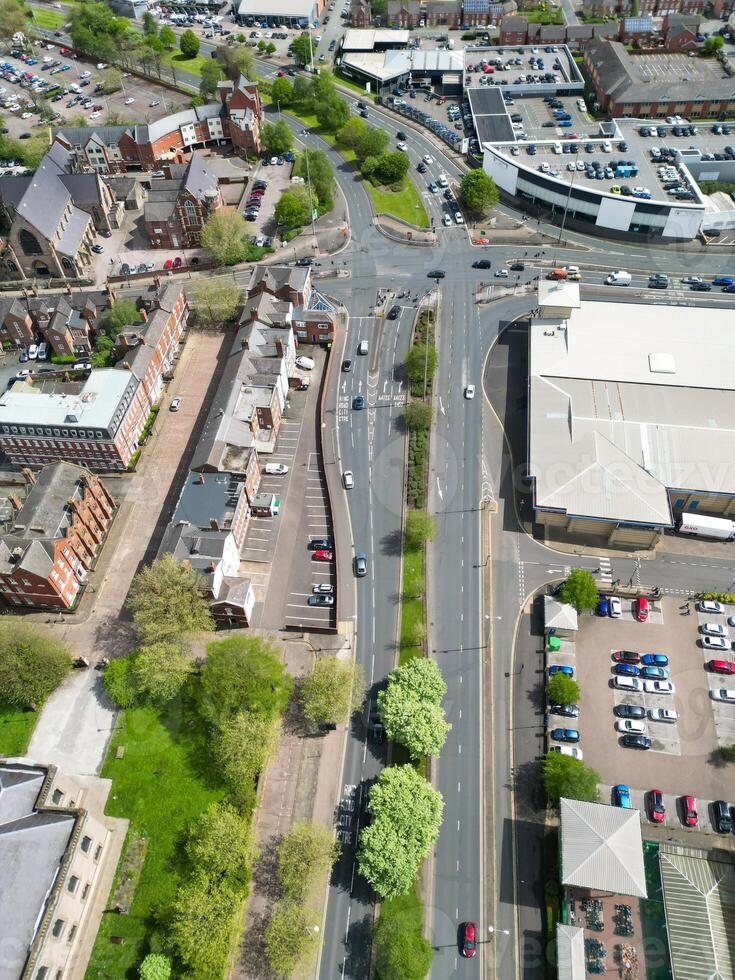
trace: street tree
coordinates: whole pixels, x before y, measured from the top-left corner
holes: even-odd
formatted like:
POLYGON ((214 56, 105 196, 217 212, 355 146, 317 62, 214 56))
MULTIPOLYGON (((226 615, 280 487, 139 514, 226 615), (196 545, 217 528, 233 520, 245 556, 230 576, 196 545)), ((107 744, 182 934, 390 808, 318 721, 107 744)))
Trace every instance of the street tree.
POLYGON ((336 133, 337 142, 341 146, 356 150, 360 139, 366 128, 364 120, 357 116, 353 116, 336 133))
POLYGON ((281 885, 286 896, 297 902, 303 902, 313 885, 325 876, 339 856, 340 848, 333 835, 327 828, 303 821, 296 822, 278 846, 278 874, 281 885))
POLYGON ((404 536, 406 548, 410 550, 417 550, 434 537, 435 529, 434 520, 424 510, 411 510, 407 513, 404 536))
POLYGON ((114 68, 110 68, 100 73, 97 78, 98 83, 102 86, 103 94, 111 94, 121 90, 122 86, 122 80, 120 71, 114 68))
POLYGON ((355 147, 358 159, 363 159, 367 157, 372 156, 379 158, 383 155, 389 143, 389 134, 384 130, 371 126, 365 126, 363 131, 360 136, 355 147))
POLYGON ((172 50, 176 45, 176 34, 169 26, 163 26, 159 32, 159 37, 166 50, 172 50))
POLYGON ((113 659, 104 672, 104 685, 106 694, 113 703, 124 709, 132 707, 138 702, 139 694, 134 675, 134 655, 113 659))
POLYGON ((406 426, 409 431, 420 431, 425 432, 429 430, 432 416, 431 407, 428 403, 419 401, 414 401, 407 404, 405 415, 406 426))
POLYGON ((311 63, 313 55, 313 45, 308 34, 305 33, 293 39, 291 43, 293 57, 297 64, 302 65, 306 65, 311 63))
POLYGON ((324 131, 333 133, 340 129, 350 119, 350 112, 348 103, 343 99, 335 95, 331 99, 318 103, 316 107, 316 115, 320 125, 324 131))
POLYGON ((200 40, 192 30, 188 29, 180 35, 179 44, 179 48, 184 58, 188 60, 194 58, 198 55, 200 47, 200 40))
POLYGON ((19 143, 20 149, 20 155, 26 168, 35 171, 48 151, 49 147, 49 140, 48 135, 39 133, 31 138, 19 143))
POLYGON ((483 214, 497 205, 499 198, 497 187, 491 177, 481 169, 474 169, 463 175, 460 184, 459 198, 467 209, 478 214, 483 214))
POLYGON ((407 353, 404 364, 411 384, 423 384, 425 378, 428 384, 434 375, 436 368, 437 352, 433 344, 418 343, 410 347, 407 353))
POLYGON ((260 637, 250 636, 238 636, 209 644, 206 661, 201 674, 201 703, 204 716, 213 722, 222 724, 243 710, 268 719, 278 715, 284 710, 292 693, 293 680, 286 672, 277 648, 260 637))
POLYGON ((140 698, 155 704, 164 704, 176 697, 181 690, 190 672, 190 660, 178 643, 153 643, 139 649, 132 659, 132 679, 140 698))
POLYGON ((239 285, 232 279, 223 276, 216 278, 201 278, 197 280, 190 293, 190 305, 196 316, 197 323, 206 330, 215 331, 222 331, 227 329, 227 324, 232 322, 240 305, 241 294, 239 285))
POLYGON ((703 46, 703 53, 706 57, 710 57, 716 54, 724 48, 724 38, 719 35, 713 35, 705 39, 703 46))
POLYGON ((549 703, 563 705, 578 704, 581 692, 579 685, 573 678, 561 673, 558 673, 549 678, 547 689, 547 698, 549 703))
POLYGON ((286 106, 291 103, 293 96, 293 88, 288 78, 282 77, 277 77, 274 81, 271 88, 271 101, 277 105, 286 106))
POLYGON ((600 774, 579 760, 561 753, 549 752, 543 757, 542 764, 543 781, 549 799, 557 806, 561 797, 592 802, 598 802, 598 785, 601 779, 600 774))
POLYGON ((593 574, 587 570, 580 568, 573 568, 565 581, 562 585, 559 594, 559 598, 562 603, 570 604, 579 612, 595 610, 598 600, 597 586, 593 574))
POLYGON ((308 149, 299 154, 294 170, 294 174, 310 181, 313 194, 315 194, 322 212, 328 211, 332 207, 335 182, 334 171, 324 151, 308 149))
POLYGON ((373 948, 376 980, 393 980, 399 976, 402 980, 423 980, 428 974, 433 956, 431 944, 422 935, 423 920, 419 909, 418 914, 413 905, 397 914, 391 907, 391 901, 384 906, 373 930, 373 948))
POLYGON ((14 34, 18 32, 25 32, 27 28, 26 11, 23 4, 16 0, 0 0, 0 38, 7 39, 11 39, 14 34))
POLYGON ((146 11, 143 16, 143 31, 145 35, 150 35, 157 34, 157 22, 155 17, 150 11, 146 11))
POLYGON ((364 693, 364 685, 361 670, 355 666, 354 658, 341 659, 331 656, 324 656, 317 659, 310 674, 302 682, 299 693, 304 717, 314 724, 341 724, 346 722, 350 714, 362 701, 364 693))
POLYGON ((256 75, 256 66, 255 57, 251 48, 240 45, 227 47, 222 46, 218 47, 216 53, 218 61, 222 64, 225 76, 232 81, 236 81, 242 75, 249 79, 254 79, 256 75))
POLYGON ((166 554, 141 570, 133 579, 126 603, 131 612, 136 630, 145 644, 174 642, 184 636, 193 632, 213 630, 213 623, 208 603, 203 597, 205 584, 202 576, 193 569, 179 563, 173 554, 166 554))
POLYGON ((243 811, 248 812, 254 799, 257 777, 264 769, 278 742, 278 728, 277 719, 248 712, 239 712, 222 722, 216 730, 213 739, 213 754, 216 766, 224 782, 229 788, 232 801, 243 811))
POLYGON ((277 51, 277 46, 270 40, 265 47, 265 55, 269 57, 273 55, 277 51))
POLYGON ((378 710, 388 738, 404 746, 412 759, 439 754, 451 726, 446 722, 441 700, 446 692, 446 686, 435 662, 416 656, 390 673, 386 688, 380 691, 377 698, 378 710))
POLYGON ((203 247, 209 251, 217 264, 223 266, 230 266, 243 262, 247 254, 247 245, 246 241, 247 229, 246 223, 242 215, 234 210, 217 209, 208 217, 202 229, 200 240, 203 247))
POLYGON ((294 189, 283 193, 274 209, 274 220, 286 229, 292 229, 300 227, 307 223, 310 218, 309 204, 304 195, 298 194, 294 189))
POLYGON ((383 184, 387 185, 400 183, 407 174, 409 166, 408 154, 399 151, 387 153, 385 152, 378 157, 378 165, 375 174, 376 178, 383 184))
MULTIPOLYGON (((158 54, 162 54, 165 49, 163 42, 160 39, 157 34, 147 35, 144 41, 144 48, 151 52, 158 54)), ((151 64, 155 64, 157 59, 150 58, 151 64)), ((143 51, 141 51, 141 56, 145 56, 143 51)))
POLYGON ((277 977, 286 979, 291 976, 299 965, 303 964, 316 947, 318 929, 313 912, 303 905, 288 898, 279 901, 273 908, 264 936, 264 946, 266 959, 271 970, 277 977))
POLYGON ((223 976, 226 962, 233 942, 237 934, 239 913, 242 906, 242 898, 238 891, 225 882, 217 881, 205 874, 198 874, 179 886, 171 913, 170 936, 177 955, 193 977, 210 980, 223 976))
POLYGON ((414 885, 419 868, 438 835, 443 809, 443 798, 413 766, 403 765, 385 768, 371 790, 369 798, 370 823, 361 830, 358 847, 358 862, 360 870, 380 897, 384 899, 407 893, 414 885))
POLYGON ((222 77, 222 70, 220 65, 216 60, 210 59, 202 64, 199 88, 199 92, 203 99, 211 99, 217 94, 217 86, 222 77))
POLYGON ((0 624, 0 701, 26 708, 40 706, 63 680, 72 666, 69 650, 64 644, 46 632, 15 620, 11 623, 0 624))
POLYGON ((260 132, 261 144, 263 151, 266 155, 282 155, 291 149, 293 145, 293 134, 285 121, 280 120, 274 123, 268 122, 263 125, 260 132))
POLYGON ((294 80, 293 85, 293 102, 303 107, 304 109, 313 104, 314 95, 311 81, 306 77, 302 75, 297 75, 294 80))
POLYGON ((250 869, 256 853, 256 847, 250 821, 228 803, 220 801, 211 804, 198 819, 191 829, 186 847, 187 855, 192 865, 212 879, 223 882, 234 889, 243 890, 250 880, 250 869))
POLYGON ((139 971, 139 980, 170 980, 172 971, 172 965, 170 960, 166 955, 155 953, 149 953, 142 962, 139 971))

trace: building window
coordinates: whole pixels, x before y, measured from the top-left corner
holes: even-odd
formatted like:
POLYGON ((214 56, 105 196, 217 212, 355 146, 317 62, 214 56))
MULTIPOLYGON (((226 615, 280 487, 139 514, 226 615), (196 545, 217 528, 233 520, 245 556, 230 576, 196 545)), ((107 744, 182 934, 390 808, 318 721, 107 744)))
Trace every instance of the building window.
POLYGON ((88 853, 92 844, 92 839, 88 836, 85 835, 82 839, 81 844, 81 849, 84 853, 88 853))
POLYGON ((94 858, 94 862, 98 861, 102 853, 102 845, 98 845, 95 851, 94 858))
POLYGON ((73 942, 75 936, 78 928, 75 923, 71 928, 67 940, 69 943, 73 942))
POLYGON ((63 800, 64 796, 63 792, 60 789, 56 788, 52 795, 52 802, 56 805, 60 805, 63 800))
POLYGON ((67 887, 69 892, 75 893, 78 887, 79 883, 79 879, 76 875, 72 875, 69 880, 67 887))
POLYGON ((45 980, 48 976, 48 968, 45 966, 41 966, 35 974, 35 980, 45 980))
POLYGON ((85 901, 89 893, 90 887, 90 883, 85 883, 81 895, 81 901, 85 901))
POLYGON ((57 918, 54 922, 52 929, 53 936, 57 938, 61 937, 64 931, 65 927, 65 922, 63 919, 57 918))
POLYGON ((19 232, 19 243, 25 255, 39 255, 43 254, 40 244, 34 234, 25 228, 19 232))
POLYGON ((198 224, 196 210, 193 203, 189 200, 184 201, 184 207, 187 224, 194 225, 198 224))

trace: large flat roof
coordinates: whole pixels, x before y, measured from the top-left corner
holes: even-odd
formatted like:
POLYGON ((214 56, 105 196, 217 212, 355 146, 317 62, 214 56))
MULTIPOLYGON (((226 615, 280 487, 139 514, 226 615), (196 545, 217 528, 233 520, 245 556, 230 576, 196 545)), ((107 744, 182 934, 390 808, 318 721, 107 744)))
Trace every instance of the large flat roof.
POLYGON ((11 425, 45 425, 49 426, 72 425, 93 428, 108 428, 132 377, 131 372, 121 369, 110 368, 93 370, 84 382, 41 381, 30 384, 17 383, 0 396, 0 426, 11 425))
POLYGON ((530 341, 530 419, 529 470, 535 481, 535 506, 590 518, 660 526, 672 525, 668 490, 735 494, 735 474, 730 466, 718 466, 715 461, 735 458, 735 347, 732 343, 731 312, 724 309, 584 301, 567 321, 544 318, 532 322, 530 341))
POLYGON ((238 16, 258 16, 292 18, 302 18, 310 21, 315 9, 314 0, 241 0, 238 9, 238 16))
POLYGON ((369 51, 379 44, 383 45, 406 46, 409 42, 410 34, 408 30, 374 29, 347 29, 342 42, 342 51, 369 51))

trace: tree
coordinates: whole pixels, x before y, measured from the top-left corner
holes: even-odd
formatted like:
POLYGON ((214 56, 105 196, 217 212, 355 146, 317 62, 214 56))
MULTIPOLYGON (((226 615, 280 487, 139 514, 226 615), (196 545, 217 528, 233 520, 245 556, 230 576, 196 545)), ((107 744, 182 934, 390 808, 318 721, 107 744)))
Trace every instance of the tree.
POLYGON ((298 965, 306 960, 308 954, 317 947, 315 915, 306 907, 289 899, 281 899, 274 907, 264 935, 264 945, 266 958, 271 969, 276 976, 283 978, 290 977, 298 965))
POLYGON ((313 45, 308 34, 305 33, 295 38, 291 41, 292 54, 294 59, 298 65, 306 65, 311 63, 313 58, 313 45))
POLYGON ((406 426, 409 431, 415 431, 424 432, 428 431, 431 425, 432 414, 430 405, 424 402, 416 401, 409 403, 406 408, 405 416, 406 426))
POLYGON ((293 97, 293 87, 287 78, 283 77, 277 77, 274 81, 271 87, 271 101, 277 105, 287 106, 291 101, 293 97))
POLYGON ((217 980, 222 977, 229 952, 237 932, 236 916, 242 906, 241 898, 235 890, 225 882, 217 882, 202 873, 195 876, 178 889, 171 916, 170 935, 178 957, 199 980, 217 980))
POLYGON ((172 643, 154 643, 140 649, 132 659, 132 680, 139 695, 154 704, 164 704, 178 695, 190 671, 190 661, 179 645, 172 643))
POLYGON ((230 789, 232 801, 244 812, 250 812, 254 803, 257 776, 264 770, 269 758, 275 750, 278 742, 278 728, 276 719, 252 714, 248 712, 241 712, 225 720, 217 730, 213 743, 213 753, 215 761, 223 780, 230 789))
POLYGON ((271 56, 277 51, 277 46, 270 40, 265 47, 265 52, 266 56, 271 56))
POLYGON ((20 143, 20 155, 25 166, 31 170, 36 170, 49 149, 49 140, 47 134, 39 134, 20 143))
POLYGON ((724 47, 724 38, 719 35, 714 35, 705 39, 703 46, 703 53, 706 57, 710 57, 716 54, 724 47))
POLYGON ((598 801, 598 785, 601 778, 599 774, 579 760, 561 753, 549 752, 543 757, 542 764, 543 781, 547 794, 552 802, 558 804, 561 797, 593 802, 598 801))
POLYGON ((145 958, 140 966, 139 975, 140 980, 170 980, 172 968, 171 961, 165 955, 154 953, 149 953, 145 958))
POLYGON ((200 95, 206 100, 214 97, 217 92, 217 87, 222 77, 222 73, 221 66, 214 60, 211 59, 202 63, 199 90, 200 95))
POLYGON ((315 724, 340 724, 345 722, 353 710, 361 703, 364 693, 364 687, 359 669, 356 676, 356 670, 354 658, 340 659, 330 656, 324 656, 317 659, 310 674, 303 681, 299 692, 305 719, 315 724))
POLYGON ((361 174, 364 179, 372 181, 376 174, 379 164, 379 157, 371 156, 366 156, 361 163, 361 174))
POLYGON ((427 345, 423 343, 418 343, 409 348, 404 364, 410 381, 414 384, 423 384, 425 378, 430 381, 436 369, 436 348, 431 344, 427 345))
POLYGON ((598 600, 598 595, 596 583, 593 574, 584 568, 573 568, 566 580, 562 585, 559 594, 559 600, 563 603, 570 604, 579 612, 595 610, 598 600))
POLYGON ((414 885, 420 865, 438 835, 443 809, 442 796, 410 764, 385 768, 371 790, 368 804, 372 819, 370 823, 361 830, 358 845, 358 861, 360 870, 380 897, 384 899, 407 893, 414 885))
POLYGON ((573 678, 561 673, 557 673, 549 679, 547 687, 547 700, 552 704, 568 705, 578 703, 581 691, 579 685, 573 678))
POLYGON ((213 624, 208 603, 202 596, 204 589, 204 580, 198 572, 179 563, 173 554, 167 554, 141 570, 134 578, 127 599, 127 605, 131 612, 136 629, 145 644, 173 642, 189 633, 213 629, 213 624))
POLYGON ((188 29, 182 33, 179 39, 179 48, 182 54, 185 59, 193 59, 198 55, 200 47, 200 42, 198 38, 192 30, 188 29))
POLYGON ((389 153, 383 153, 378 158, 378 165, 375 174, 376 178, 382 183, 387 185, 401 182, 407 173, 409 166, 409 160, 407 154, 399 151, 389 153))
POLYGON ((299 75, 295 77, 293 84, 293 102, 297 104, 301 105, 305 108, 313 102, 314 95, 311 81, 303 75, 299 75))
POLYGON ((222 64, 225 76, 234 82, 242 75, 249 79, 255 78, 256 72, 255 56, 250 48, 243 46, 233 46, 231 47, 218 47, 216 52, 218 61, 222 64))
POLYGON ((398 914, 385 907, 373 929, 373 949, 375 960, 376 980, 393 980, 399 976, 402 980, 424 980, 429 971, 433 956, 431 944, 422 936, 422 912, 415 913, 413 905, 398 914))
POLYGON ((389 143, 389 135, 386 131, 370 126, 365 126, 363 132, 358 140, 356 148, 357 155, 359 159, 363 159, 369 156, 380 158, 385 151, 389 143))
POLYGON ((138 691, 133 673, 134 657, 130 656, 112 660, 104 672, 104 685, 107 695, 112 702, 123 708, 130 708, 138 701, 138 691))
POLYGON ((0 701, 26 708, 42 704, 63 680, 71 668, 71 660, 68 648, 50 634, 15 621, 11 624, 3 624, 0 628, 0 701))
MULTIPOLYGON (((152 34, 145 37, 144 43, 145 47, 151 51, 160 54, 164 53, 165 47, 157 34, 152 34)), ((155 64, 155 59, 152 59, 152 63, 155 64)), ((141 56, 144 56, 143 51, 141 56)))
POLYGON ((460 184, 460 201, 471 211, 481 214, 496 206, 499 199, 497 188, 491 177, 481 169, 474 169, 463 175, 460 184))
POLYGON ((169 26, 163 26, 159 32, 159 37, 166 50, 170 50, 174 48, 176 44, 176 34, 169 26))
POLYGON ((305 180, 310 179, 312 191, 315 195, 323 212, 331 209, 333 202, 333 194, 335 183, 334 172, 325 153, 320 150, 306 150, 299 155, 294 171, 295 175, 302 176, 305 180))
POLYGON ((9 39, 17 32, 24 32, 26 29, 26 11, 22 3, 17 0, 0 0, 0 38, 9 39))
POLYGON ((224 330, 227 323, 233 320, 240 304, 240 286, 232 279, 219 276, 216 280, 203 278, 196 281, 190 295, 190 304, 192 309, 196 314, 197 323, 208 330, 224 330))
POLYGON ((247 254, 246 234, 247 234, 246 222, 239 211, 220 209, 213 212, 206 221, 202 229, 200 239, 202 246, 210 252, 217 265, 231 266, 243 262, 247 254))
POLYGON ((406 520, 405 533, 405 544, 407 549, 412 550, 416 550, 422 546, 426 541, 433 539, 435 531, 435 527, 433 519, 423 510, 409 510, 406 520))
POLYGON ((735 745, 728 745, 720 748, 720 755, 723 760, 728 763, 732 763, 735 762, 735 745))
POLYGON ((114 300, 104 316, 104 326, 106 335, 114 341, 118 334, 127 327, 140 322, 140 314, 134 301, 127 299, 114 300))
POLYGON ((111 94, 122 89, 122 81, 121 74, 116 68, 109 68, 101 73, 98 77, 98 83, 102 85, 103 92, 106 94, 111 94))
POLYGON ((312 886, 320 877, 324 877, 339 856, 340 848, 332 834, 327 828, 306 822, 296 822, 278 846, 278 871, 280 882, 286 896, 297 902, 303 902, 312 886))
POLYGON ((300 227, 309 221, 310 215, 308 200, 294 191, 285 191, 274 208, 274 218, 277 223, 288 229, 300 227))
POLYGON ((260 132, 261 144, 263 151, 266 155, 280 155, 285 153, 290 150, 293 144, 293 137, 291 131, 285 121, 281 120, 275 123, 265 123, 262 127, 260 132))
POLYGON ((76 50, 104 61, 117 60, 120 53, 128 45, 124 40, 129 31, 129 22, 124 18, 115 16, 111 9, 101 2, 90 2, 75 6, 69 32, 76 50))
POLYGON ((157 35, 157 22, 155 16, 150 11, 146 11, 143 16, 143 31, 145 35, 157 35))
POLYGON ((262 717, 271 718, 284 711, 292 692, 293 682, 280 659, 278 649, 259 637, 237 637, 209 644, 206 661, 201 674, 201 705, 205 717, 216 723, 223 723, 243 710, 262 717))
POLYGON ((424 658, 413 658, 389 674, 387 687, 378 693, 377 702, 380 716, 388 737, 405 747, 413 759, 439 754, 451 725, 446 722, 441 700, 446 692, 446 687, 436 663, 424 658))
POLYGON ((224 883, 237 890, 245 889, 249 883, 251 866, 257 851, 249 820, 240 815, 235 808, 224 802, 210 804, 192 827, 186 847, 187 855, 193 866, 213 880, 224 883))
POLYGON ((337 131, 336 136, 339 145, 344 146, 356 150, 360 139, 367 127, 363 119, 357 116, 353 116, 337 131))
POLYGON ((343 99, 335 95, 329 100, 317 104, 316 109, 317 118, 321 127, 327 132, 335 132, 345 125, 350 117, 350 112, 348 103, 343 99))

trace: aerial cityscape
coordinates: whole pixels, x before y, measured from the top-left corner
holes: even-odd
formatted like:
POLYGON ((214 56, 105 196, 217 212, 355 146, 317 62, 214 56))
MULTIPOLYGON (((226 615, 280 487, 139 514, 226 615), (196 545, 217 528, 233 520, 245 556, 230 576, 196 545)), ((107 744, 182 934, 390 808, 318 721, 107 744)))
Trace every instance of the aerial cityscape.
POLYGON ((735 342, 735 0, 0 0, 0 980, 586 980, 735 980, 735 342))

